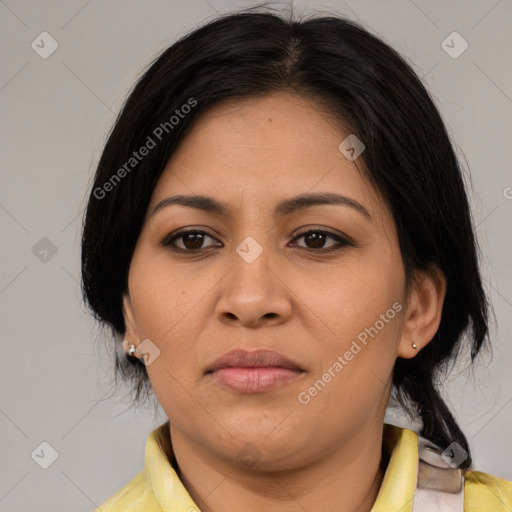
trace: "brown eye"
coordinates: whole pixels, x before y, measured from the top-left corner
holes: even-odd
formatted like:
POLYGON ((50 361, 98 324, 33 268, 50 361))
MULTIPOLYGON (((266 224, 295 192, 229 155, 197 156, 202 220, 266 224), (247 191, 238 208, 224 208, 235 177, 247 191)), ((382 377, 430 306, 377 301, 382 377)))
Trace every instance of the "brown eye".
MULTIPOLYGON (((203 245, 206 239, 217 240, 204 231, 198 230, 186 230, 166 237, 161 243, 162 246, 174 248, 174 250, 186 252, 193 252, 204 248, 203 245), (181 242, 181 244, 176 244, 177 240, 181 242)), ((205 247, 218 246, 222 244, 216 243, 205 247)))
POLYGON ((304 240, 308 248, 323 248, 324 244, 325 244, 326 240, 329 236, 324 233, 320 232, 312 232, 302 236, 304 236, 304 240))
MULTIPOLYGON (((203 249, 214 247, 221 247, 222 243, 208 233, 202 230, 190 229, 178 232, 167 236, 162 240, 161 246, 168 247, 177 252, 191 253, 195 252, 199 252, 203 249), (215 242, 208 245, 204 245, 208 238, 215 242)), ((318 229, 310 228, 295 236, 294 240, 304 239, 305 245, 300 245, 295 242, 290 245, 320 253, 326 253, 338 250, 342 247, 348 245, 353 246, 353 244, 345 238, 329 231, 318 229), (335 242, 325 246, 329 239, 335 242)))
POLYGON ((337 250, 346 245, 353 245, 347 240, 340 236, 325 230, 310 228, 296 236, 294 240, 304 239, 305 245, 294 244, 299 247, 319 252, 331 252, 337 250), (328 239, 334 240, 335 244, 331 244, 326 247, 325 245, 328 239))

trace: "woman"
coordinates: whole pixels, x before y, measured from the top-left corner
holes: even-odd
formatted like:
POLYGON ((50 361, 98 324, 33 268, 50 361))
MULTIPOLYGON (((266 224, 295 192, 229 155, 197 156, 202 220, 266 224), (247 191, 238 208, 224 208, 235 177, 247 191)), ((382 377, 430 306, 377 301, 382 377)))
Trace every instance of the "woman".
POLYGON ((127 356, 115 366, 135 382, 137 393, 150 388, 170 420, 152 432, 147 441, 145 469, 99 508, 104 512, 128 510, 203 511, 361 511, 511 510, 512 483, 473 470, 469 444, 436 388, 436 373, 467 344, 473 360, 487 339, 487 301, 481 283, 469 206, 459 166, 439 113, 418 77, 395 51, 352 21, 331 17, 292 22, 270 13, 247 12, 220 17, 176 42, 155 60, 131 93, 107 141, 92 187, 83 232, 82 270, 84 296, 97 318, 110 328, 127 356), (383 423, 390 395, 423 420, 420 434, 383 423))

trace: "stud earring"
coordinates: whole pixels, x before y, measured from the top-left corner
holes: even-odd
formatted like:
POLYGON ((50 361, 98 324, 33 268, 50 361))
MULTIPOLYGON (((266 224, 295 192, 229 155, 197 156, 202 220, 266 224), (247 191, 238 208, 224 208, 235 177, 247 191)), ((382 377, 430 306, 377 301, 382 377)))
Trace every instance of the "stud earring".
POLYGON ((134 357, 138 357, 134 355, 137 349, 135 345, 136 344, 131 344, 126 340, 123 341, 123 346, 126 348, 128 348, 127 352, 127 356, 134 357))
POLYGON ((417 346, 415 342, 414 341, 412 345, 413 349, 417 349, 417 346))

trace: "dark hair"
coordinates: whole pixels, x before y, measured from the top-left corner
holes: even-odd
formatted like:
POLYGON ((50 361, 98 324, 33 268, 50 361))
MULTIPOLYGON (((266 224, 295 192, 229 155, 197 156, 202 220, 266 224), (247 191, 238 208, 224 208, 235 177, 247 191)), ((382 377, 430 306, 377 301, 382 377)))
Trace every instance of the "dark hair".
MULTIPOLYGON (((443 448, 455 441, 469 453, 462 467, 471 467, 471 457, 467 440, 439 393, 437 382, 440 369, 457 357, 462 342, 470 346, 472 363, 488 335, 488 304, 478 269, 477 246, 461 170, 448 135, 436 106, 412 68, 397 52, 360 25, 343 18, 311 16, 298 21, 267 12, 244 11, 216 18, 174 43, 153 62, 131 92, 110 133, 97 169, 86 210, 82 243, 82 292, 95 317, 119 336, 125 333, 121 296, 126 292, 129 266, 154 187, 168 161, 194 120, 210 106, 224 99, 261 96, 274 91, 287 91, 315 99, 364 143, 366 149, 357 160, 366 179, 383 195, 395 219, 408 287, 416 269, 429 270, 436 264, 446 276, 447 288, 440 326, 432 341, 412 359, 397 359, 393 373, 393 388, 402 407, 420 414, 423 424, 420 434, 443 448), (151 140, 156 144, 142 160, 132 155, 151 140)), ((116 353, 116 371, 137 381, 137 396, 148 380, 144 364, 137 360, 129 373, 129 364, 116 353)))

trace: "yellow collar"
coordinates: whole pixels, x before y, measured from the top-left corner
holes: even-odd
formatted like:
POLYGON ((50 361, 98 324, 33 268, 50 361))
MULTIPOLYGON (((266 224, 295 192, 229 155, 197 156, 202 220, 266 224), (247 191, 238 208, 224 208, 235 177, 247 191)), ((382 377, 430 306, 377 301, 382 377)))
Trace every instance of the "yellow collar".
POLYGON ((376 500, 370 512, 387 512, 391 511, 412 512, 418 473, 418 435, 412 430, 384 423, 382 450, 390 456, 386 471, 376 500))
MULTIPOLYGON (((414 431, 384 423, 383 438, 383 451, 389 455, 389 461, 381 487, 371 512, 388 512, 392 510, 399 510, 403 512, 412 512, 413 503, 418 473, 418 436, 414 431)), ((199 507, 192 499, 164 452, 171 453, 171 459, 174 461, 167 422, 154 430, 147 440, 145 456, 145 469, 147 478, 154 495, 164 512, 172 512, 192 510, 200 511, 199 507)))

